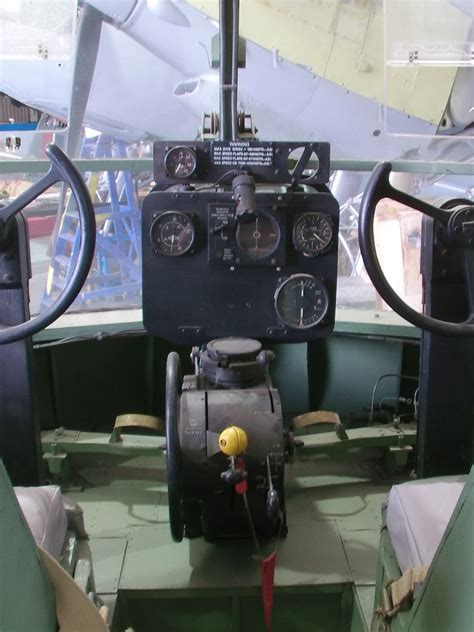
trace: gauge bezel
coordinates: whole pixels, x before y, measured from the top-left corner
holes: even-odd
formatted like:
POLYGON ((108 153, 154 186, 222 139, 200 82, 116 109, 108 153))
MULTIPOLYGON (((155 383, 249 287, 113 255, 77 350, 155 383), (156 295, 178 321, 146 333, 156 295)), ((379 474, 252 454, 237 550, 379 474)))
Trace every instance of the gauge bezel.
POLYGON ((319 211, 308 211, 298 215, 294 218, 292 232, 292 241, 294 249, 298 252, 309 258, 313 258, 325 253, 329 250, 333 241, 334 233, 334 224, 331 216, 326 213, 319 211), (303 221, 305 217, 314 217, 317 216, 323 217, 328 223, 331 229, 331 235, 327 244, 315 252, 307 252, 301 244, 296 235, 297 228, 301 221, 303 221))
POLYGON ((192 177, 196 173, 197 165, 197 157, 196 153, 194 149, 186 145, 177 145, 170 148, 166 153, 164 159, 164 164, 167 176, 173 178, 181 180, 187 179, 192 177), (193 167, 191 171, 186 173, 183 175, 179 175, 173 172, 169 167, 169 159, 178 151, 186 151, 193 159, 193 167))
POLYGON ((196 226, 191 215, 178 210, 167 210, 155 217, 150 227, 150 239, 155 253, 169 257, 176 257, 184 255, 190 252, 196 240, 196 226), (174 253, 168 252, 162 249, 161 245, 162 241, 157 243, 154 238, 153 231, 156 224, 161 221, 167 215, 181 216, 192 228, 192 237, 190 242, 184 250, 174 253))
POLYGON ((329 295, 327 289, 322 281, 313 275, 305 273, 297 273, 283 280, 278 286, 274 295, 274 308, 280 322, 286 327, 292 329, 301 331, 310 329, 320 324, 324 319, 329 309, 329 295), (322 290, 325 301, 324 310, 317 321, 311 323, 306 325, 296 325, 291 323, 281 313, 278 307, 278 300, 285 287, 287 287, 290 282, 303 279, 309 279, 319 284, 322 290))
POLYGON ((261 256, 256 257, 251 255, 248 250, 243 249, 239 242, 237 234, 239 227, 242 223, 241 219, 237 221, 233 232, 233 236, 237 250, 242 259, 249 263, 252 262, 262 262, 272 257, 279 247, 281 243, 282 235, 282 231, 278 222, 273 215, 264 211, 257 210, 255 215, 264 217, 270 221, 277 234, 275 242, 272 249, 261 256))

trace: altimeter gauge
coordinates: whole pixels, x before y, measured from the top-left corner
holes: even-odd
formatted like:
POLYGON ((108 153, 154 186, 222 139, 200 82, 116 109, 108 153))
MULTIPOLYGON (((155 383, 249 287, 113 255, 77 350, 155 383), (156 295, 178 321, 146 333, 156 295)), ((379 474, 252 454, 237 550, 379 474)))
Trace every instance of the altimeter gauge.
POLYGON ((302 253, 308 257, 313 257, 318 255, 327 250, 331 243, 333 235, 333 226, 331 217, 324 213, 318 212, 310 212, 299 215, 295 219, 293 229, 293 243, 295 250, 302 253))

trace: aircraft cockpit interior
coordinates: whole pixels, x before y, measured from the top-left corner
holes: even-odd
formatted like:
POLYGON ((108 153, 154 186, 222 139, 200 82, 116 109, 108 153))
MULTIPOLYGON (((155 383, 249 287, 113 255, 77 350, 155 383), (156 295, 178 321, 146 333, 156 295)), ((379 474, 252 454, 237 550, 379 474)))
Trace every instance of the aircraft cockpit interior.
POLYGON ((469 632, 474 629, 473 446, 474 376, 474 2, 465 0, 3 0, 0 13, 0 632, 294 631, 349 632, 469 632))

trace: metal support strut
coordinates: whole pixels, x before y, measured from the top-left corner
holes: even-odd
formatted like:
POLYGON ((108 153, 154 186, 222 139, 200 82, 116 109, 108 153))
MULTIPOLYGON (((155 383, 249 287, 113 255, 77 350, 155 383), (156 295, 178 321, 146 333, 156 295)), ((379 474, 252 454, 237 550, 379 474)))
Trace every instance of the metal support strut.
POLYGON ((239 0, 220 0, 220 31, 219 36, 220 58, 220 140, 237 140, 238 136, 237 98, 238 80, 238 64, 239 0))

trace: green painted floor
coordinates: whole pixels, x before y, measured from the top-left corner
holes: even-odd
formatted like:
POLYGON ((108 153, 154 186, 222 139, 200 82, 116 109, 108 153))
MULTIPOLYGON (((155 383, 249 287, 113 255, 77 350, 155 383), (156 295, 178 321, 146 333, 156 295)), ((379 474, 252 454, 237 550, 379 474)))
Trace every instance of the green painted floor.
MULTIPOLYGON (((109 462, 79 468, 82 491, 75 488, 65 491, 83 507, 87 529, 90 535, 97 592, 110 598, 120 590, 138 594, 142 591, 154 591, 159 594, 169 591, 209 591, 258 591, 260 586, 260 566, 252 557, 253 550, 251 541, 210 545, 201 539, 175 544, 169 535, 166 478, 162 459, 141 458, 128 461, 112 468, 109 462)), ((286 471, 288 537, 279 543, 275 580, 276 590, 313 587, 321 588, 353 583, 368 626, 372 612, 380 522, 380 507, 392 483, 380 479, 372 462, 353 459, 335 460, 322 457, 289 465, 286 471)), ((275 541, 266 546, 269 552, 275 547, 275 541)))

